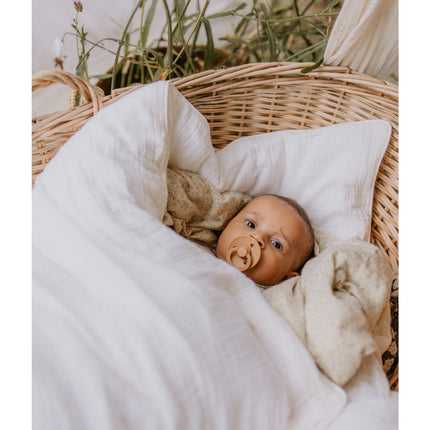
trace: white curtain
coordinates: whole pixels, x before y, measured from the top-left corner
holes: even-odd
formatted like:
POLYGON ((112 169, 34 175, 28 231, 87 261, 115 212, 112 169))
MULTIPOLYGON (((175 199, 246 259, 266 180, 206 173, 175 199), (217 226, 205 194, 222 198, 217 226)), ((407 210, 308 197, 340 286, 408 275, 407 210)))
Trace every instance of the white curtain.
POLYGON ((382 79, 397 83, 398 77, 398 0, 345 0, 339 15, 336 21, 329 39, 324 58, 324 65, 347 66, 354 70, 382 79))

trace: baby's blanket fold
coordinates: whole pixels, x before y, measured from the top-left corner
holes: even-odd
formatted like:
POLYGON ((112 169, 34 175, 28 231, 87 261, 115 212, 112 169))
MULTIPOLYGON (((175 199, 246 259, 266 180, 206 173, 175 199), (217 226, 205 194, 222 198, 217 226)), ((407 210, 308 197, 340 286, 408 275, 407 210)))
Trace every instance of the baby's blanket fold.
POLYGON ((375 353, 379 358, 390 343, 389 297, 393 280, 393 273, 381 252, 376 246, 355 238, 348 241, 342 241, 324 232, 316 231, 316 256, 307 262, 299 276, 263 291, 264 298, 289 324, 311 353, 319 367, 335 382, 342 386, 346 385, 358 370, 364 358, 375 353))

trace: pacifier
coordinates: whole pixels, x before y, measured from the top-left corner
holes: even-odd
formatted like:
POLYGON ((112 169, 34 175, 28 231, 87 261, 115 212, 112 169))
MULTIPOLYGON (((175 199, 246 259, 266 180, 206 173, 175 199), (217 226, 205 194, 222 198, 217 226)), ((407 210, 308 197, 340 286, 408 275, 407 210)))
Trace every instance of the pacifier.
POLYGON ((232 241, 229 246, 227 252, 227 262, 237 268, 242 272, 252 268, 257 264, 261 256, 261 251, 260 246, 257 240, 250 236, 244 235, 246 236, 239 236, 232 241))

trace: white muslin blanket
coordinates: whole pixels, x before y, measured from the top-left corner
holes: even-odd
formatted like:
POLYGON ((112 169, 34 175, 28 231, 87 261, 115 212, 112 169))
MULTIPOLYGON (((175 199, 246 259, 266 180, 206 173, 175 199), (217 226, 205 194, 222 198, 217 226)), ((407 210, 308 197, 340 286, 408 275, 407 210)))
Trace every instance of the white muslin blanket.
MULTIPOLYGON (((253 282, 237 270, 179 235, 162 223, 167 200, 166 170, 168 166, 197 172, 206 178, 219 172, 218 154, 211 146, 208 123, 171 84, 161 82, 138 89, 103 109, 67 142, 36 181, 33 193, 33 424, 34 430, 67 429, 193 429, 270 430, 285 429, 394 429, 397 425, 397 395, 390 392, 387 380, 376 358, 368 355, 357 373, 342 389, 324 376, 303 344, 281 317, 269 305, 253 282)), ((253 172, 234 173, 252 177, 253 172)))

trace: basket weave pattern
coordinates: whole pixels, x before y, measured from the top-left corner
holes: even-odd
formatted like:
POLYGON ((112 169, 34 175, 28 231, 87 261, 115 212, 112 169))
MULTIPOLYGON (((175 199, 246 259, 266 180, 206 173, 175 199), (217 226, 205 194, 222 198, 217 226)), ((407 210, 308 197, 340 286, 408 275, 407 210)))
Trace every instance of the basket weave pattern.
MULTIPOLYGON (((338 123, 379 118, 390 122, 393 130, 389 146, 381 164, 375 187, 372 222, 372 234, 376 245, 383 250, 396 275, 398 270, 398 94, 396 86, 352 71, 348 68, 324 66, 304 76, 299 71, 307 64, 299 63, 259 63, 223 70, 209 71, 172 81, 181 92, 206 118, 210 125, 212 141, 215 147, 221 148, 240 136, 251 135, 285 129, 302 129, 319 127, 338 123)), ((33 181, 63 144, 99 110, 135 88, 130 87, 114 91, 112 95, 104 97, 101 90, 82 79, 65 72, 53 71, 35 75, 33 82, 33 90, 59 81, 68 85, 73 89, 80 91, 88 102, 76 108, 34 119, 33 124, 33 181)))
MULTIPOLYGON (((346 122, 373 119, 384 119, 391 123, 392 135, 377 176, 374 193, 372 220, 372 235, 374 242, 383 252, 394 271, 398 274, 398 88, 394 85, 342 67, 323 66, 305 75, 301 73, 302 68, 311 65, 304 63, 257 63, 220 70, 202 72, 188 77, 175 79, 171 81, 178 89, 206 118, 210 126, 212 140, 214 147, 221 148, 239 137, 286 129, 308 129, 346 122)), ((61 82, 80 92, 86 103, 65 111, 43 116, 33 120, 33 181, 63 144, 99 110, 137 87, 129 87, 116 90, 109 96, 104 96, 101 89, 67 72, 49 71, 33 76, 33 90, 55 83, 61 82)))

